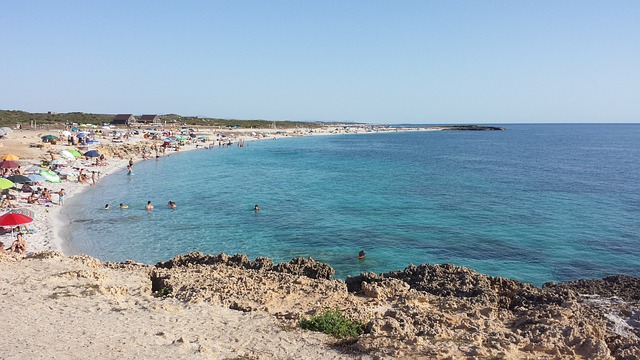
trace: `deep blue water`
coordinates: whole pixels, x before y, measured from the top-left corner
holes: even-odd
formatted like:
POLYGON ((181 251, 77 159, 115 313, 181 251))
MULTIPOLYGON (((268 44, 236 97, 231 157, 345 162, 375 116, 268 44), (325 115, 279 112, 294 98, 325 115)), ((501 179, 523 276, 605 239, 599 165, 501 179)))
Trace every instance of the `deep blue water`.
POLYGON ((185 152, 136 164, 134 177, 123 171, 107 177, 92 189, 67 201, 64 212, 73 220, 68 227, 69 253, 83 252, 111 262, 131 259, 151 264, 192 250, 208 253, 246 253, 249 257, 268 256, 278 262, 301 256, 327 262, 336 269, 338 278, 370 270, 376 272, 402 269, 411 263, 451 263, 470 267, 480 272, 535 283, 597 277, 620 273, 640 277, 640 124, 555 125, 506 125, 507 131, 474 132, 470 131, 413 132, 306 137, 251 142, 247 146, 185 152), (153 212, 146 212, 143 207, 149 199, 157 206, 153 212), (355 259, 360 249, 367 251, 366 260, 355 259), (178 209, 168 209, 166 203, 170 200, 177 202, 178 209), (116 209, 120 201, 131 206, 127 210, 116 209), (252 209, 256 203, 264 209, 256 213, 252 209), (114 209, 102 210, 108 201, 114 209))

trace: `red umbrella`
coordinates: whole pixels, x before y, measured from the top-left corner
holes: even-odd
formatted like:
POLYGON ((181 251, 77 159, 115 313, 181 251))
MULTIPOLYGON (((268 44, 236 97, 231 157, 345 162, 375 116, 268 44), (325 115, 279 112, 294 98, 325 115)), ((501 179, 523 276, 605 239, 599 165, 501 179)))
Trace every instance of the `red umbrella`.
POLYGON ((18 213, 6 213, 0 217, 0 226, 17 226, 26 224, 32 222, 34 218, 18 213))
POLYGON ((20 165, 14 161, 6 160, 1 162, 0 163, 0 168, 16 168, 20 165))

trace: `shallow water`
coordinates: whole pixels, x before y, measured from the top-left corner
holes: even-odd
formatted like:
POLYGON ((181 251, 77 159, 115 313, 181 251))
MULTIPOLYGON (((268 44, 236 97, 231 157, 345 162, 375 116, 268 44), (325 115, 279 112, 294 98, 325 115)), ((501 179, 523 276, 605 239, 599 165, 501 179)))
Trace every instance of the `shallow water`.
POLYGON ((192 151, 135 164, 135 175, 127 176, 125 170, 105 178, 92 189, 68 200, 63 213, 74 220, 67 226, 70 253, 84 252, 104 260, 117 261, 128 259, 152 263, 189 251, 245 253, 251 257, 266 256, 282 262, 301 255, 331 264, 339 277, 370 271, 378 272, 401 269, 412 263, 451 263, 470 267, 480 272, 535 283, 597 277, 618 273, 640 276, 640 136, 640 124, 614 125, 507 125, 507 131, 473 132, 469 131, 417 132, 306 137, 253 142, 242 148, 218 148, 192 151), (131 208, 103 210, 108 201, 112 207, 123 201, 131 208), (143 207, 149 199, 157 206, 153 212, 146 212, 143 207), (360 249, 367 250, 366 260, 355 259, 360 249), (169 209, 166 205, 169 200, 177 202, 178 209, 169 209), (256 213, 252 209, 256 203, 264 209, 256 213))

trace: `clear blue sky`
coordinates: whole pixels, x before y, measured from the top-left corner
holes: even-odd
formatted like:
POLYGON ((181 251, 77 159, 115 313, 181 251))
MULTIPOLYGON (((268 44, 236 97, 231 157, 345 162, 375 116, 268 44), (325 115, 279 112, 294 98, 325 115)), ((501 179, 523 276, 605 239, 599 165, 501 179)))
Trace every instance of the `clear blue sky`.
POLYGON ((69 112, 156 114, 172 113, 237 119, 312 120, 390 123, 629 122, 640 122, 640 0, 469 1, 265 1, 108 1, 3 1, 0 12, 0 109, 69 112))

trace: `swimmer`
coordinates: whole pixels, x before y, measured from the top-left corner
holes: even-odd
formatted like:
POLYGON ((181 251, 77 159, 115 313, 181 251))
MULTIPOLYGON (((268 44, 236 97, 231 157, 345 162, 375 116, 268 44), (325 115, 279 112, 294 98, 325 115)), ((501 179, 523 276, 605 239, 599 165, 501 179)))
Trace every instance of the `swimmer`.
POLYGON ((358 259, 364 259, 366 254, 364 250, 361 250, 358 255, 358 259))
POLYGON ((151 201, 148 201, 147 205, 145 207, 146 210, 149 211, 153 210, 154 206, 151 203, 151 201))
POLYGON ((127 209, 128 207, 128 205, 121 203, 119 205, 120 210, 121 209, 127 209))
POLYGON ((254 207, 254 211, 258 211, 262 209, 260 208, 259 205, 256 204, 254 207))
POLYGON ((168 207, 171 208, 175 209, 177 206, 175 202, 171 201, 168 202, 168 207))
POLYGON ((110 207, 109 203, 107 203, 104 208, 105 210, 109 210, 110 208, 110 207))

